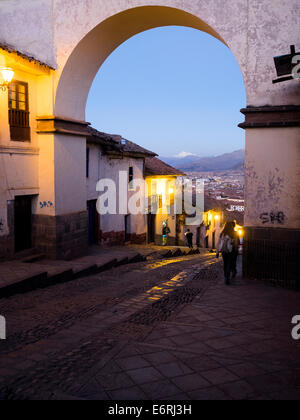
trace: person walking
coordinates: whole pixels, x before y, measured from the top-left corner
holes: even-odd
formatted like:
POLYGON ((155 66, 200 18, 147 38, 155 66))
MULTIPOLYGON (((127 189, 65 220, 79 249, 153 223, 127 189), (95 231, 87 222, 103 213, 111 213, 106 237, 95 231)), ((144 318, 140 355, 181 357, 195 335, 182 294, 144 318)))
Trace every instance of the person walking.
POLYGON ((167 246, 168 239, 168 235, 171 233, 170 229, 168 225, 168 220, 167 220, 163 222, 162 235, 162 244, 163 246, 167 246))
POLYGON ((227 222, 221 235, 217 250, 217 258, 219 258, 221 252, 223 258, 224 266, 225 284, 230 286, 231 275, 235 254, 234 241, 235 243, 235 232, 234 227, 232 222, 227 222))
POLYGON ((234 221, 230 223, 232 223, 234 234, 233 248, 232 265, 232 278, 235 278, 237 275, 237 261, 239 253, 239 251, 240 239, 237 231, 236 230, 236 222, 234 221))
POLYGON ((185 234, 187 242, 187 244, 190 249, 193 249, 193 234, 190 230, 189 228, 185 234))

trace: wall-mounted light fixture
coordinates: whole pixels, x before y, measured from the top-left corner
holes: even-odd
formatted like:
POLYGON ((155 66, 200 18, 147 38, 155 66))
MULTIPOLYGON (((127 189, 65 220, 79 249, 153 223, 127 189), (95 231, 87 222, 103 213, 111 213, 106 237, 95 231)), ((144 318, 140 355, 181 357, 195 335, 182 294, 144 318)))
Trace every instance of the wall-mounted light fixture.
POLYGON ((289 48, 291 48, 291 53, 286 55, 274 57, 274 60, 278 78, 279 79, 273 80, 273 84, 275 84, 283 82, 290 80, 294 80, 295 78, 293 74, 294 67, 296 66, 297 62, 295 62, 295 58, 300 55, 300 53, 296 53, 295 46, 293 45, 289 48))
POLYGON ((14 76, 14 72, 11 68, 5 67, 7 68, 0 68, 0 72, 2 75, 3 81, 4 82, 0 84, 0 88, 2 91, 6 91, 14 76))

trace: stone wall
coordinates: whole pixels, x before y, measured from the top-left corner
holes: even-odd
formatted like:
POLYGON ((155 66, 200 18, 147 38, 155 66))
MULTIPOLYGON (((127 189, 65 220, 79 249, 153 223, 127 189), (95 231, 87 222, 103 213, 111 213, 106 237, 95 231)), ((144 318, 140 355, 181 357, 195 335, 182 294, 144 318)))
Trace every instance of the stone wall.
MULTIPOLYGON (((113 232, 104 232, 100 231, 100 239, 99 237, 100 244, 104 245, 113 246, 123 246, 125 243, 125 231, 117 232, 111 231, 113 232)), ((142 245, 146 244, 146 233, 142 234, 129 234, 127 238, 129 243, 134 244, 142 245)))
POLYGON ((124 245, 125 241, 125 231, 117 232, 111 231, 113 232, 106 232, 100 231, 100 244, 105 245, 113 246, 124 245))
POLYGON ((88 212, 82 212, 59 216, 51 216, 33 215, 33 240, 34 246, 38 251, 46 254, 48 258, 55 259, 62 259, 69 260, 86 254, 88 249, 88 212))
POLYGON ((12 201, 7 203, 7 216, 8 228, 9 232, 8 235, 2 236, 0 236, 0 261, 9 259, 13 258, 14 252, 14 201, 12 201))
POLYGON ((129 241, 131 244, 144 245, 146 244, 147 236, 147 234, 145 233, 143 234, 130 234, 129 237, 129 241))
POLYGON ((300 289, 300 267, 299 263, 300 257, 300 229, 266 228, 246 228, 245 232, 243 264, 244 276, 253 279, 270 281, 276 285, 294 289, 300 289))

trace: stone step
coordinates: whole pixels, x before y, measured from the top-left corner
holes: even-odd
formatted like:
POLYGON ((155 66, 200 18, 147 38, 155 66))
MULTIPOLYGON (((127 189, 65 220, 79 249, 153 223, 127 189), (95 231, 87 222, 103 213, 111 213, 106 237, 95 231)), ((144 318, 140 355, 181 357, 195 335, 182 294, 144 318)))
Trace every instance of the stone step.
POLYGON ((18 279, 18 281, 9 285, 5 286, 0 289, 0 298, 8 298, 14 295, 27 293, 39 288, 41 284, 43 287, 46 283, 48 278, 48 272, 44 272, 39 274, 22 279, 22 280, 18 279))
POLYGON ((123 265, 145 261, 145 257, 139 254, 131 258, 127 257, 119 260, 116 258, 102 264, 98 264, 87 265, 84 267, 72 269, 73 268, 64 269, 61 272, 52 270, 46 271, 21 279, 16 280, 10 284, 0 287, 0 299, 10 297, 18 294, 22 294, 64 283, 70 282, 78 279, 95 275, 123 265))
POLYGON ((38 253, 38 252, 35 248, 32 248, 22 251, 16 253, 14 257, 15 260, 20 260, 24 259, 29 258, 34 255, 38 253))
POLYGON ((34 263, 45 259, 47 257, 43 254, 34 254, 30 256, 23 259, 22 262, 25 263, 34 263))

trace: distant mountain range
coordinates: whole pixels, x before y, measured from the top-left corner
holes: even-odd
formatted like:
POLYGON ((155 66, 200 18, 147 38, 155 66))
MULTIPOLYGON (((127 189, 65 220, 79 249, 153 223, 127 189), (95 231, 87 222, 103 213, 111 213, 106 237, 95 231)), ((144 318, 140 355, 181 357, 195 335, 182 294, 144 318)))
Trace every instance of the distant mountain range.
POLYGON ((170 165, 185 172, 213 172, 229 170, 242 170, 244 166, 245 156, 245 150, 242 149, 237 151, 230 153, 223 154, 219 156, 213 157, 203 157, 201 158, 195 155, 185 153, 184 155, 182 154, 176 157, 172 157, 160 158, 165 162, 170 165))

